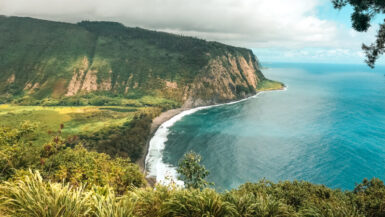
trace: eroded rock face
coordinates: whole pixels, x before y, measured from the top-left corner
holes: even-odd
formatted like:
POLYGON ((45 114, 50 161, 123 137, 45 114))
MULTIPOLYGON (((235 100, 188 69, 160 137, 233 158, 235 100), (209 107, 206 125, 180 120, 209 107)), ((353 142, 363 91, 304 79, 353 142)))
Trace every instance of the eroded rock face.
POLYGON ((25 86, 23 90, 27 91, 29 94, 34 93, 34 91, 40 87, 40 84, 38 82, 34 83, 32 82, 28 82, 25 86))
POLYGON ((176 89, 178 88, 178 86, 176 82, 165 81, 165 84, 167 88, 176 89))
POLYGON ((258 80, 256 74, 256 68, 254 68, 254 64, 251 62, 251 58, 250 58, 248 63, 244 57, 240 57, 239 59, 238 57, 240 67, 244 74, 249 85, 251 85, 255 90, 257 86, 257 82, 258 80))
POLYGON ((108 91, 112 89, 112 81, 111 77, 112 75, 112 71, 111 69, 108 73, 108 77, 106 79, 102 80, 98 86, 98 90, 108 91))
POLYGON ((10 84, 14 83, 15 81, 15 74, 13 74, 7 79, 7 83, 10 84))
POLYGON ((90 70, 88 71, 87 71, 81 90, 86 92, 90 92, 98 90, 97 79, 97 71, 95 70, 90 70))
POLYGON ((83 57, 82 63, 79 68, 75 68, 74 71, 72 78, 67 88, 67 92, 65 96, 73 96, 83 91, 88 93, 89 92, 96 91, 100 90, 107 91, 112 89, 112 82, 111 80, 112 70, 109 71, 109 75, 107 79, 105 79, 98 83, 98 72, 99 71, 90 69, 90 64, 87 57, 83 57))
POLYGON ((213 104, 221 103, 246 97, 255 94, 258 83, 263 77, 259 77, 260 73, 257 61, 253 62, 253 59, 250 55, 247 61, 244 56, 233 56, 231 53, 226 55, 210 60, 208 65, 202 70, 201 76, 197 77, 187 90, 187 91, 183 107, 187 108, 213 104))
MULTIPOLYGON (((225 55, 217 57, 211 59, 205 67, 201 69, 194 81, 190 84, 180 85, 174 81, 163 80, 165 90, 170 91, 179 92, 183 103, 183 107, 187 108, 205 105, 215 104, 243 98, 255 94, 258 83, 263 77, 258 67, 258 64, 251 54, 247 57, 240 55, 236 56, 227 52, 225 55)), ((98 77, 98 70, 92 68, 87 57, 84 57, 79 67, 74 69, 73 75, 68 85, 66 96, 73 96, 79 93, 86 93, 96 91, 108 91, 118 87, 123 89, 124 93, 128 93, 132 89, 140 88, 137 82, 132 82, 133 77, 131 73, 127 81, 116 81, 113 88, 112 82, 113 70, 109 71, 107 77, 105 75, 103 80, 98 77)), ((34 89, 36 85, 28 84, 26 89, 34 89)))
POLYGON ((83 83, 84 75, 86 71, 89 67, 89 62, 87 57, 84 57, 82 63, 81 67, 78 69, 74 69, 74 73, 72 78, 68 86, 68 90, 66 94, 66 96, 72 96, 77 94, 81 88, 83 83))

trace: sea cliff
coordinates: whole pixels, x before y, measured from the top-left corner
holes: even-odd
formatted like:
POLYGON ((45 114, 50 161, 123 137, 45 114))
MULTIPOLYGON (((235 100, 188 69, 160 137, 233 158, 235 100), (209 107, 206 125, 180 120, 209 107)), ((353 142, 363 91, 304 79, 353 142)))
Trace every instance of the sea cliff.
MULTIPOLYGON (((0 47, 0 102, 31 105, 130 105, 135 103, 123 99, 134 100, 144 96, 152 96, 165 101, 167 105, 161 105, 167 109, 181 107, 187 108, 226 102, 243 98, 255 94, 258 85, 266 79, 260 71, 260 66, 257 59, 250 49, 240 48, 194 38, 136 28, 130 28, 114 22, 82 22, 75 24, 56 22, 28 18, 0 16, 0 47)), ((148 106, 153 104, 144 102, 148 106)))

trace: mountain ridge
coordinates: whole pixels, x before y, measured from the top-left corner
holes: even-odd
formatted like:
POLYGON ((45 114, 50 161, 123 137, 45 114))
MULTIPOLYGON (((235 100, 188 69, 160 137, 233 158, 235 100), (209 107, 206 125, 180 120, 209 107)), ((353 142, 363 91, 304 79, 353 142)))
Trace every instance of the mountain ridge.
MULTIPOLYGON (((217 42, 210 42, 200 39, 138 28, 126 27, 120 23, 100 21, 95 22, 85 21, 76 24, 48 21, 30 18, 0 16, 0 31, 5 34, 0 35, 0 102, 12 102, 16 104, 71 105, 95 105, 93 101, 88 99, 95 95, 105 98, 104 103, 113 101, 117 104, 123 104, 121 99, 135 99, 148 95, 168 100, 172 107, 192 107, 225 102, 242 98, 256 93, 258 84, 266 79, 260 70, 260 65, 252 50, 225 45, 217 42)), ((98 105, 103 104, 102 100, 95 100, 98 105)))

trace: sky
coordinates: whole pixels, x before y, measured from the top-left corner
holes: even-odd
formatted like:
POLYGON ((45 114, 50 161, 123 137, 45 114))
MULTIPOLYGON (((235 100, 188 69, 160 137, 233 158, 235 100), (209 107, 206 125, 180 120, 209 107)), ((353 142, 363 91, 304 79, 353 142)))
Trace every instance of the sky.
MULTIPOLYGON (((213 41, 217 41, 236 46, 246 47, 252 49, 261 62, 311 62, 334 63, 363 63, 364 57, 361 48, 362 43, 370 43, 374 41, 378 25, 384 17, 377 17, 368 32, 360 33, 352 30, 350 20, 351 8, 345 8, 340 11, 334 9, 330 0, 0 0, 0 14, 10 16, 26 16, 57 21, 71 22, 75 23, 84 20, 103 20, 120 22, 127 26, 139 27, 197 37, 213 41)), ((378 64, 385 64, 385 59, 381 58, 378 64)))

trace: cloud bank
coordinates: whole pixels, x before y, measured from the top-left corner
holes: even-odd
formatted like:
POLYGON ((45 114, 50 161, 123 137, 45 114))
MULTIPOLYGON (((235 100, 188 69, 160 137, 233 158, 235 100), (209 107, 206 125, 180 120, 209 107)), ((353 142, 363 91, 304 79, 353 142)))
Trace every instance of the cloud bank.
POLYGON ((334 49, 349 49, 353 47, 357 48, 354 52, 358 52, 363 36, 350 32, 348 27, 342 27, 337 23, 331 20, 317 18, 317 7, 323 4, 332 4, 328 1, 322 0, 0 0, 0 14, 19 16, 27 16, 58 21, 77 22, 84 20, 105 20, 121 22, 127 26, 135 26, 180 34, 218 41, 238 46, 253 48, 281 48, 295 50, 310 47, 318 47, 334 49))

